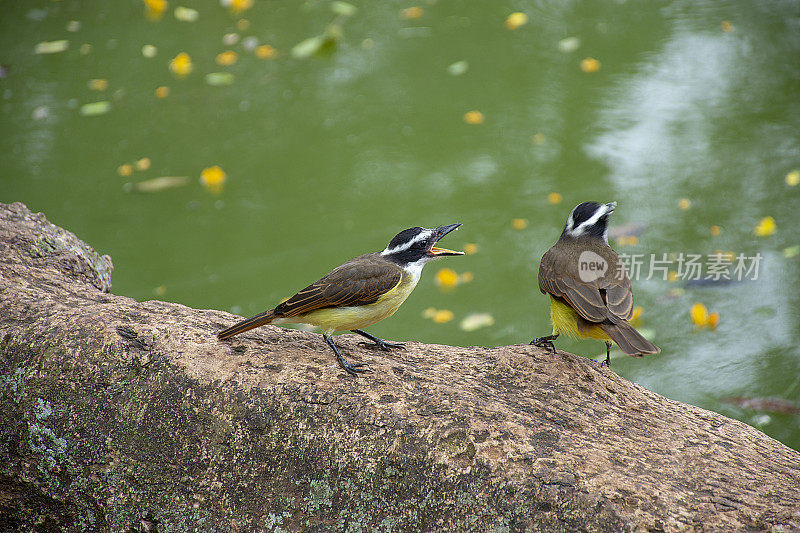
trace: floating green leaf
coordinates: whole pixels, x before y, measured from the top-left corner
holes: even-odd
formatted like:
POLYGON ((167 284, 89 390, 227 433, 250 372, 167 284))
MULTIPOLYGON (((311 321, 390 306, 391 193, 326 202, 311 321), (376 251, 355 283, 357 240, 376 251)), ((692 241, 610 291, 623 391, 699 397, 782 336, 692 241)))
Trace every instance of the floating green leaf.
POLYGON ((356 7, 349 3, 342 1, 335 1, 331 3, 331 9, 334 13, 338 15, 347 17, 352 16, 356 14, 358 10, 356 7))
POLYGON ((134 190, 138 192, 158 192, 165 189, 178 187, 187 185, 189 182, 189 178, 184 176, 163 176, 136 183, 126 183, 124 187, 125 192, 130 192, 134 190))
POLYGON ((177 20, 187 22, 192 22, 196 21, 199 17, 199 12, 195 9, 185 7, 181 6, 177 6, 174 11, 174 15, 177 20))
POLYGON ((205 83, 212 86, 220 86, 231 85, 234 81, 234 76, 232 73, 224 72, 214 72, 205 75, 205 83))
POLYGON ((57 40, 55 41, 49 41, 41 42, 35 45, 34 52, 36 54, 48 54, 59 53, 64 51, 68 49, 69 45, 69 40, 57 40))
POLYGON ((111 108, 111 103, 108 101, 97 101, 99 102, 88 103, 81 106, 80 110, 80 114, 84 116, 93 116, 105 114, 109 112, 111 108))
POLYGON ((462 60, 453 63, 447 67, 447 71, 450 75, 454 76, 458 76, 466 73, 469 68, 468 61, 462 60))

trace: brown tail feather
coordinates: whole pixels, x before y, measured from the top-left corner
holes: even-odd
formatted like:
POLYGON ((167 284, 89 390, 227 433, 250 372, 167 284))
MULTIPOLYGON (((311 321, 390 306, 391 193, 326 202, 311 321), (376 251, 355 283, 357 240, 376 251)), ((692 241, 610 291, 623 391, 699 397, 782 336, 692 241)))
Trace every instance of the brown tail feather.
POLYGON ((642 336, 633 326, 626 322, 623 322, 618 324, 600 325, 603 331, 606 332, 625 354, 636 357, 640 357, 645 354, 652 354, 659 353, 660 349, 642 336))
POLYGON ((275 318, 274 310, 270 310, 254 316, 240 322, 218 333, 218 337, 220 340, 224 340, 238 334, 269 323, 275 318))

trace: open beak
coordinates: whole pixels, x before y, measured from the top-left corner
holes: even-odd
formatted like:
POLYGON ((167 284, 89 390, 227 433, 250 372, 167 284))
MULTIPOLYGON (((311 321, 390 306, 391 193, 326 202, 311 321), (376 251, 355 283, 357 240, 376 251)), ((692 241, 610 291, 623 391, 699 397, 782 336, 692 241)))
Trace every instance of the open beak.
MULTIPOLYGON (((428 253, 430 255, 436 257, 445 256, 464 255, 464 252, 450 250, 448 249, 432 246, 428 253)), ((436 229, 436 242, 449 233, 457 229, 462 224, 458 223, 446 225, 436 229)))

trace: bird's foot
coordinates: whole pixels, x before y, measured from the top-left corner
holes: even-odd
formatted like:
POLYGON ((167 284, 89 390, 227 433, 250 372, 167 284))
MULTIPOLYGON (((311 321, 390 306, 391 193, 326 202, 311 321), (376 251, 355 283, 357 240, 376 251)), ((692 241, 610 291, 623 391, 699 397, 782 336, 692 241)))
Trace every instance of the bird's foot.
POLYGON ((349 374, 356 377, 360 373, 371 372, 371 370, 367 368, 361 368, 367 366, 367 363, 350 363, 346 361, 343 357, 339 355, 337 359, 341 367, 349 374))
POLYGON ((537 347, 544 348, 552 352, 552 353, 556 353, 556 349, 553 342, 555 340, 558 338, 559 334, 541 337, 533 339, 529 344, 537 347))
POLYGON ((376 348, 385 351, 391 351, 391 348, 401 348, 405 349, 405 345, 402 343, 397 343, 386 341, 381 339, 377 339, 377 341, 372 343, 364 342, 359 342, 358 345, 363 346, 369 348, 376 348))

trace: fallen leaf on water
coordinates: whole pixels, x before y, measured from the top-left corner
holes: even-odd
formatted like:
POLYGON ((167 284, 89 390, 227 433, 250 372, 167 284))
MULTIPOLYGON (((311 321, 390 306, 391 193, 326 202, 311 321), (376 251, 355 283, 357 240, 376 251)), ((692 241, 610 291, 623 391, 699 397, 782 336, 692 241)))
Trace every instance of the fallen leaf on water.
POLYGON ((220 86, 229 85, 233 83, 235 79, 234 74, 227 72, 213 72, 205 75, 204 80, 206 84, 213 86, 220 86))
POLYGON ((622 246, 633 246, 638 245, 639 241, 638 237, 634 235, 622 235, 617 237, 615 241, 616 241, 617 245, 622 246))
POLYGON ((475 125, 482 124, 484 121, 484 116, 481 112, 476 110, 466 112, 463 116, 463 121, 468 124, 475 125))
POLYGON ((485 327, 494 326, 495 320, 492 315, 485 313, 471 313, 462 320, 459 325, 460 329, 464 331, 473 331, 485 327))
POLYGON ((442 309, 441 310, 437 310, 434 314, 432 318, 435 323, 445 323, 450 321, 454 319, 454 314, 451 310, 442 309))
POLYGON ((786 247, 782 252, 784 257, 787 258, 793 258, 799 255, 800 255, 800 245, 793 245, 795 246, 786 247))
POLYGON ((445 289, 449 289, 455 287, 458 283, 458 274, 453 270, 449 268, 441 268, 437 273, 435 277, 435 281, 441 288, 445 289))
POLYGON ((108 101, 97 101, 99 102, 88 103, 81 106, 79 113, 84 116, 93 116, 105 114, 109 112, 111 108, 111 103, 108 101))
POLYGON ((238 14, 249 9, 253 6, 253 0, 221 0, 220 4, 229 9, 232 14, 238 14))
POLYGON ((64 51, 68 49, 69 45, 69 40, 55 40, 57 41, 41 42, 35 45, 34 52, 36 54, 48 54, 59 53, 64 51))
POLYGON ((690 314, 692 321, 698 329, 707 327, 711 329, 715 329, 719 322, 719 316, 718 312, 709 313, 707 308, 703 303, 697 302, 690 308, 690 314))
POLYGON ((215 60, 218 65, 223 66, 228 66, 234 64, 238 60, 238 56, 236 52, 229 50, 217 55, 215 60))
POLYGON ((528 17, 525 13, 519 12, 514 12, 509 15, 505 21, 506 28, 513 31, 524 25, 528 23, 528 17))
POLYGON ((513 229, 517 230, 521 230, 525 229, 528 225, 528 220, 523 218, 517 218, 512 220, 512 225, 513 229))
POLYGON ((224 184, 227 179, 227 175, 222 168, 214 164, 214 166, 206 168, 202 171, 200 180, 204 187, 212 193, 219 194, 222 190, 224 184))
POLYGON ((156 21, 161 18, 168 7, 168 2, 165 0, 143 0, 145 8, 145 15, 148 19, 156 21))
POLYGON ((182 78, 187 76, 192 72, 193 68, 191 57, 186 52, 182 52, 170 61, 169 68, 172 73, 177 77, 182 78))
POLYGON ((398 13, 400 18, 409 20, 421 18, 423 16, 424 12, 423 8, 419 6, 413 6, 402 10, 398 13))
POLYGON ((141 52, 144 57, 148 58, 152 58, 156 56, 157 54, 157 49, 155 46, 148 44, 142 46, 141 52))
POLYGON ((163 176, 136 183, 129 183, 125 185, 124 190, 129 193, 132 190, 145 193, 158 192, 163 190, 187 185, 189 182, 189 178, 181 176, 163 176))
POLYGON ((466 73, 469 67, 469 63, 465 60, 461 60, 451 64, 447 67, 447 71, 450 75, 454 76, 458 76, 466 73))
POLYGON ((596 59, 591 57, 587 57, 581 61, 580 66, 582 71, 588 73, 592 73, 596 72, 600 70, 602 65, 600 61, 596 59))
POLYGON ((255 49, 255 55, 262 59, 271 59, 277 56, 278 54, 277 50, 268 44, 263 45, 259 46, 255 49))
POLYGON ((572 52, 576 50, 580 47, 581 43, 580 38, 574 36, 565 38, 559 41, 557 46, 559 51, 564 53, 568 53, 572 52))
POLYGON ((463 250, 466 255, 471 255, 475 254, 478 250, 478 245, 473 243, 468 243, 464 245, 463 250))
POLYGON ((177 6, 174 11, 174 15, 177 20, 185 22, 193 22, 199 19, 199 12, 195 9, 182 6, 177 6))
POLYGON ((772 235, 776 232, 777 228, 774 218, 770 216, 768 216, 761 219, 754 229, 754 234, 759 237, 764 237, 772 235))
POLYGON ((358 10, 355 6, 349 3, 339 0, 334 0, 330 6, 331 11, 336 14, 342 16, 347 17, 352 16, 356 14, 358 10))
POLYGON ((144 157, 142 158, 141 158, 135 162, 135 166, 136 170, 140 171, 144 171, 149 169, 151 165, 151 161, 149 157, 144 157))
POLYGON ((562 199, 563 199, 561 194, 556 192, 551 192, 553 193, 549 193, 547 198, 549 204, 554 205, 561 203, 562 199))
POLYGON ((102 91, 107 90, 108 86, 108 81, 105 79, 90 79, 88 83, 89 90, 102 91))

